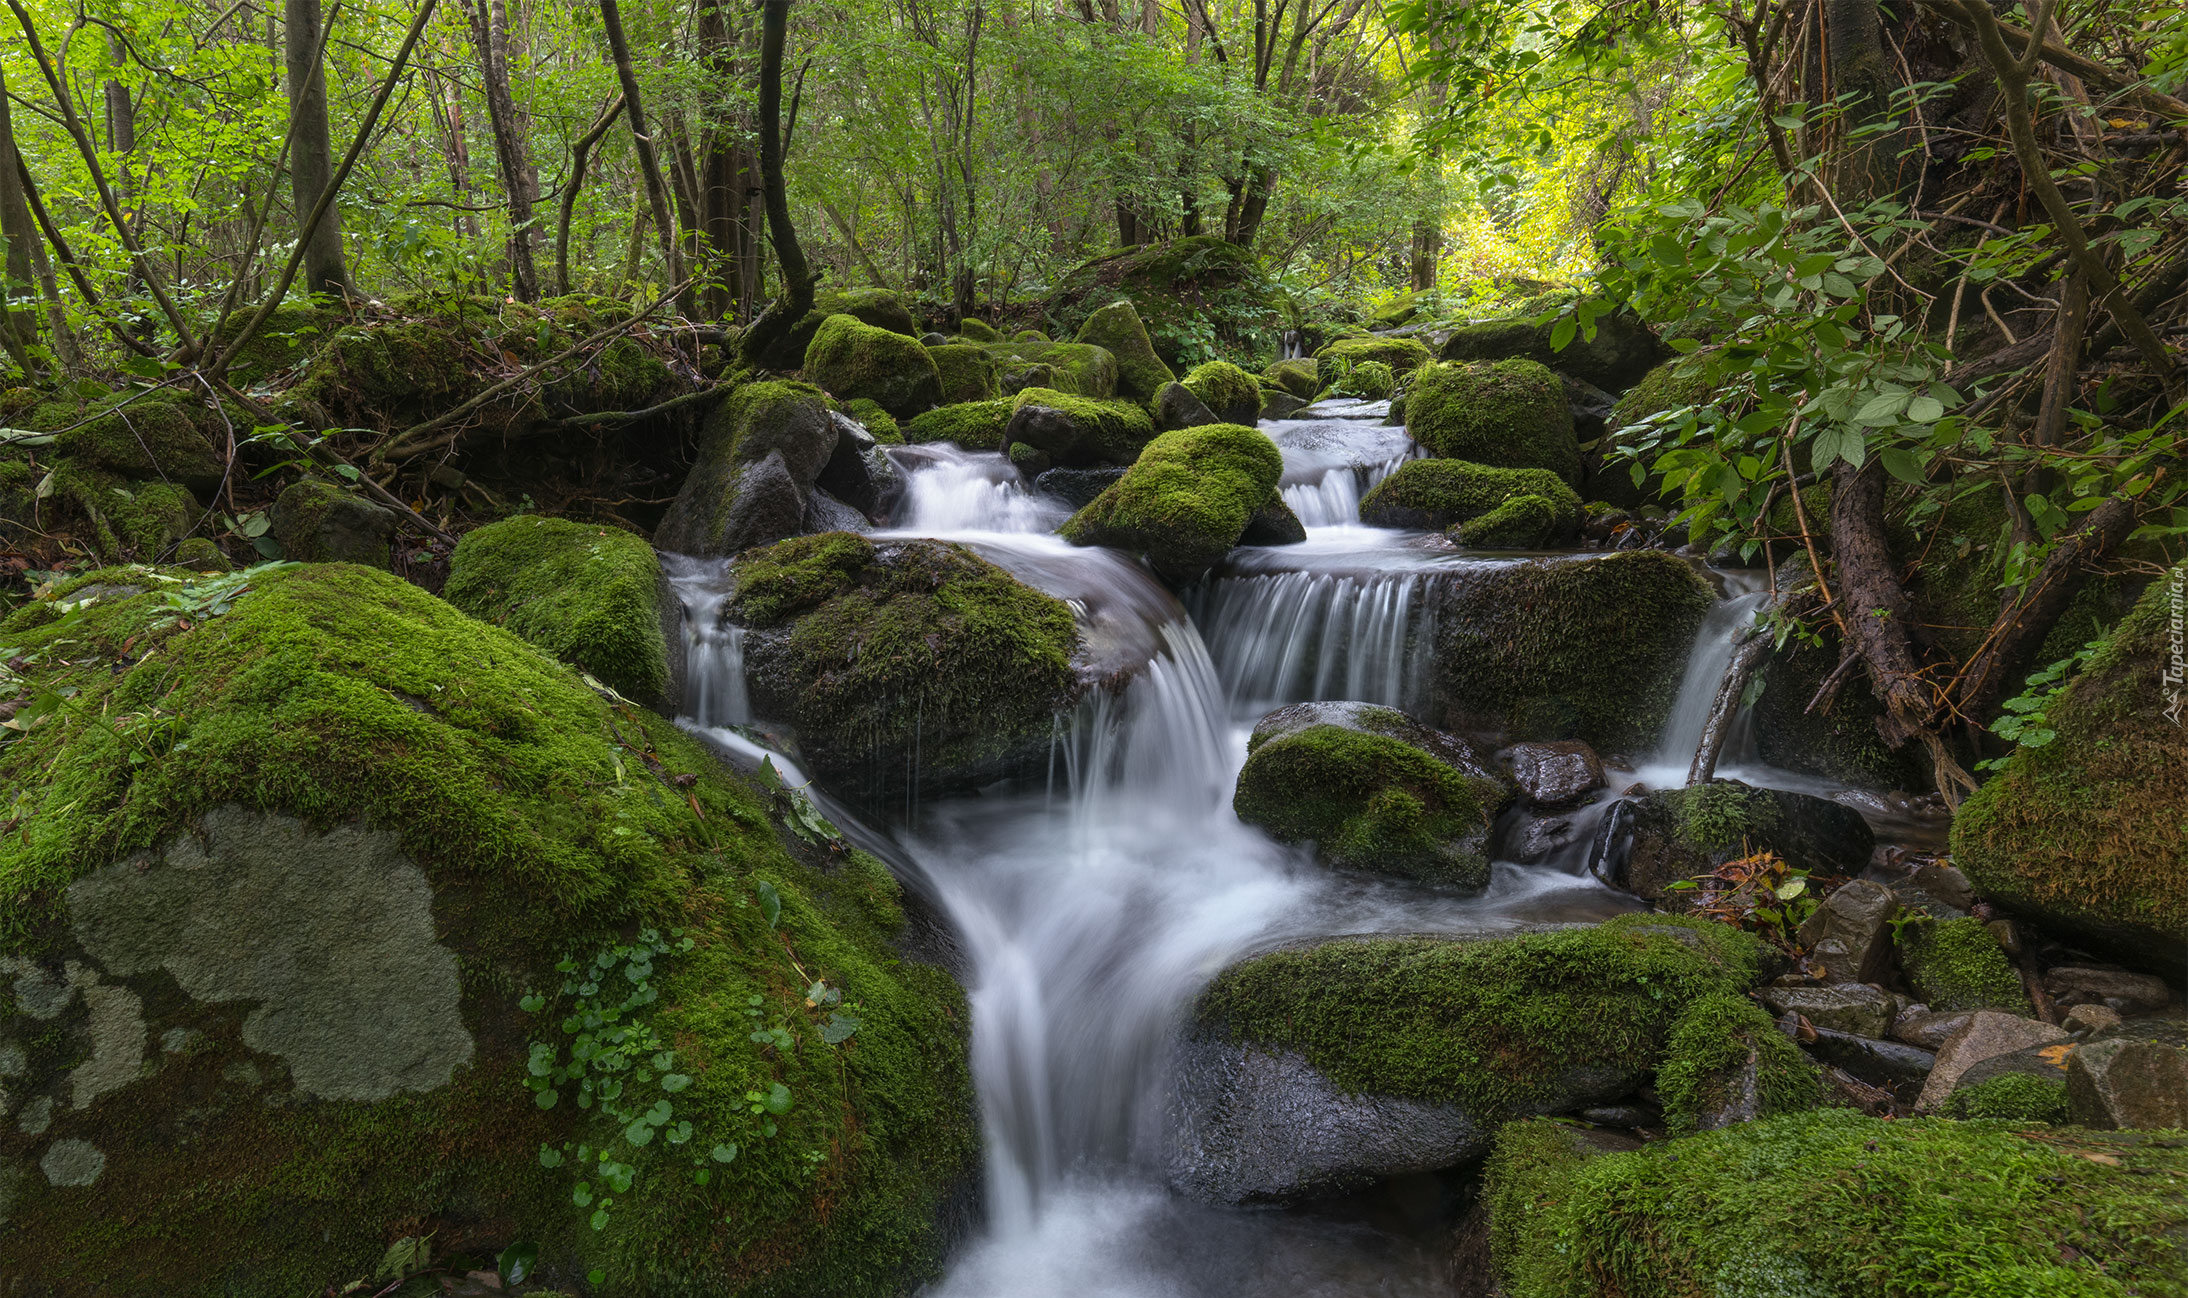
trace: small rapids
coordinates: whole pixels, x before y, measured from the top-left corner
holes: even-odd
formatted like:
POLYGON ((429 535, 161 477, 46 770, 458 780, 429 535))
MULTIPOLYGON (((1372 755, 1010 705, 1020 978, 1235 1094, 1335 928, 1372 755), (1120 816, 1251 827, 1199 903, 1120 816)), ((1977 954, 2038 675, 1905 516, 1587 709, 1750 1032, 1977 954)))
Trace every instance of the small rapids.
MULTIPOLYGON (((1489 889, 1478 897, 1328 870, 1236 819, 1229 802, 1251 725, 1274 706, 1311 699, 1357 699, 1409 707, 1432 672, 1435 583, 1514 559, 1465 556, 1436 537, 1361 527, 1357 499, 1414 450, 1374 405, 1264 425, 1285 453, 1285 496, 1309 527, 1305 544, 1241 551, 1181 603, 1140 563, 1111 551, 1072 547, 1053 534, 1072 507, 1030 488, 1004 457, 945 446, 891 447, 904 486, 877 541, 922 536, 964 544, 1074 608, 1093 669, 1122 688, 1094 690, 1060 726, 1046 782, 923 804, 898 823, 866 824, 824 797, 826 811, 945 911, 960 937, 973 1013, 972 1060, 986 1142, 986 1222, 928 1293, 935 1298, 1277 1298, 1449 1294, 1451 1205, 1434 1186, 1394 1186, 1324 1210, 1228 1212, 1174 1196, 1162 1180, 1167 1050, 1200 987, 1233 960, 1281 941, 1352 933, 1477 931, 1528 922, 1598 920, 1633 905, 1586 874, 1583 854, 1567 851, 1533 865, 1497 862, 1489 889)), ((719 623, 727 565, 674 560, 669 572, 687 610, 687 724, 751 762, 765 756, 742 685, 741 633, 719 623)), ((1762 595, 1736 591, 1701 635, 1651 782, 1690 756, 1736 632, 1750 621, 1762 595)))

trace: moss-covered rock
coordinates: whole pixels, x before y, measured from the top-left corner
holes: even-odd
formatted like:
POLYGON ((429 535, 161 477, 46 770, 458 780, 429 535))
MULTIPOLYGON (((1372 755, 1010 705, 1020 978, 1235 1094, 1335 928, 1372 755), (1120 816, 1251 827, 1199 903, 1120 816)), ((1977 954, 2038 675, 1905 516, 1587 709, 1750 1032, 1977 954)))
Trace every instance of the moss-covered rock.
POLYGON ((1018 331, 1012 335, 1012 341, 1023 343, 1038 343, 1043 344, 1051 342, 1049 335, 1039 329, 1026 329, 1018 331))
POLYGON ((1011 413, 1003 438, 1005 444, 1022 443, 1048 456, 1051 464, 1077 467, 1098 464, 1131 465, 1155 435, 1155 425, 1145 409, 1129 401, 1082 398, 1047 389, 1027 388, 1010 401, 1011 413))
POLYGON ((973 317, 967 317, 959 323, 958 331, 959 336, 967 340, 978 343, 989 343, 1003 341, 1002 336, 994 327, 983 320, 973 317))
POLYGON ((1528 319, 1508 318, 1463 325, 1453 331, 1444 343, 1440 357, 1447 361, 1489 361, 1526 358, 1614 393, 1635 384, 1670 353, 1644 322, 1630 312, 1618 311, 1595 319, 1592 339, 1585 330, 1576 332, 1562 351, 1552 345, 1554 324, 1535 325, 1528 319))
POLYGON ((1659 789, 1623 803, 1612 811, 1595 865, 1605 881, 1651 901, 1670 903, 1682 899, 1681 882, 1708 873, 1730 861, 1768 852, 1798 870, 1826 876, 1856 874, 1866 867, 1875 846, 1874 834, 1857 811, 1831 800, 1787 790, 1759 787, 1728 779, 1717 779, 1676 789, 1659 789))
POLYGON ((321 480, 305 479, 283 489, 269 512, 271 537, 281 545, 284 556, 300 562, 334 562, 355 563, 385 569, 391 567, 391 546, 398 522, 393 512, 352 491, 321 480))
POLYGON ((1219 422, 1252 426, 1259 419, 1263 405, 1260 382, 1240 368, 1225 361, 1210 361, 1194 367, 1182 380, 1182 384, 1214 414, 1219 422))
POLYGON ((1781 1030, 1766 1011, 1744 996, 1716 993, 1692 1003, 1674 1024, 1655 1080, 1669 1130, 1678 1135, 1814 1108, 1822 1096, 1821 1072, 1781 1030))
POLYGON ((2046 708, 2056 739, 2040 747, 2016 748, 2005 767, 1961 806, 1951 829, 1954 861, 1987 897, 2101 946, 2120 959, 2161 972, 2177 973, 2188 939, 2188 839, 2188 727, 2181 724, 2183 693, 2178 654, 2181 591, 2188 588, 2188 564, 2157 579, 2092 660, 2046 708))
POLYGON ((781 380, 741 384, 711 410, 701 436, 700 453, 653 540, 662 550, 700 556, 726 556, 802 532, 814 484, 835 453, 840 432, 826 395, 811 385, 781 380))
POLYGON ((1462 569, 1437 582, 1433 594, 1436 651, 1430 719, 1451 730, 1501 732, 1518 739, 1583 739, 1600 749, 1633 751, 1655 742, 1667 717, 1691 643, 1714 598, 1706 582, 1685 562, 1661 551, 1629 551, 1589 560, 1541 560, 1462 569))
POLYGON ((899 418, 911 417, 939 403, 942 393, 941 377, 932 350, 901 334, 869 325, 847 314, 828 317, 814 334, 804 358, 805 377, 841 400, 869 399, 899 418))
POLYGON ((1000 391, 1007 396, 1034 386, 1102 400, 1117 396, 1119 379, 1118 359, 1105 348, 1076 342, 1056 343, 1043 339, 1029 340, 1022 337, 1005 343, 986 344, 986 349, 996 369, 1000 391))
POLYGON ((52 452, 84 466, 123 478, 175 483, 197 492, 217 489, 226 473, 227 418, 240 419, 238 443, 249 436, 251 421, 238 410, 219 411, 179 389, 121 391, 90 403, 56 400, 41 402, 22 417, 22 426, 30 431, 56 434, 52 452))
POLYGON ((884 444, 902 444, 905 440, 898 421, 891 415, 870 399, 860 398, 845 403, 846 413, 859 422, 877 442, 884 444))
POLYGON ((1495 817, 1509 794, 1460 740, 1425 727, 1393 709, 1353 703, 1305 703, 1272 712, 1254 730, 1232 804, 1238 816, 1282 841, 1314 841, 1321 859, 1331 865, 1478 889, 1489 882, 1488 837, 1495 817))
POLYGON ((1425 345, 1415 338, 1399 336, 1372 336, 1340 339, 1326 344, 1315 352, 1316 358, 1343 372, 1370 363, 1382 364, 1398 375, 1410 374, 1431 362, 1434 356, 1425 345))
POLYGON ((2177 1140, 2130 1133, 2024 1131, 2000 1124, 1929 1119, 1882 1121, 1849 1110, 1823 1108, 1591 1159, 1543 1122, 1516 1124, 1500 1134, 1487 1177, 1497 1277, 1510 1298, 1589 1298, 1608 1293, 1731 1298, 1774 1293, 1816 1298, 1944 1298, 1977 1294, 2054 1295, 2077 1298, 2170 1292, 2188 1283, 2188 1263, 2173 1241, 2188 1225, 2188 1153, 2177 1140))
POLYGON ((1267 277, 1252 251, 1206 234, 1134 247, 1085 263, 1064 276, 1043 306, 1047 315, 1062 331, 1074 331, 1096 310, 1122 298, 1132 303, 1158 356, 1174 369, 1186 367, 1215 354, 1247 356, 1274 355, 1284 324, 1277 307, 1282 291, 1267 277))
POLYGON ((1767 656, 1758 674, 1762 684, 1749 713, 1759 757, 1773 766, 1872 790, 1920 789, 1923 776, 1916 744, 1895 751, 1884 744, 1875 726, 1883 712, 1861 671, 1843 678, 1825 710, 1808 708, 1841 659, 1837 638, 1826 629, 1824 644, 1806 645, 1793 638, 1767 656))
POLYGON ((1000 395, 993 361, 985 347, 973 342, 928 348, 928 354, 936 366, 940 383, 939 403, 945 405, 965 402, 996 399, 1000 395))
POLYGON ((937 1270, 946 1241, 938 1210, 977 1163, 960 994, 946 974, 899 955, 900 894, 877 861, 790 854, 766 800, 659 717, 606 699, 531 646, 387 574, 347 565, 287 566, 149 587, 8 637, 16 665, 78 703, 0 749, 0 778, 20 792, 0 854, 0 1040, 11 1060, 0 1140, 8 1269, 55 1295, 298 1295, 370 1275, 394 1238, 432 1235, 436 1252, 487 1257, 522 1238, 538 1243, 543 1274, 605 1273, 606 1287, 645 1293, 891 1293, 937 1270), (564 1083, 559 1105, 543 1109, 527 1087, 534 1048, 566 1060, 564 1021, 585 995, 554 966, 567 953, 582 967, 641 930, 681 933, 646 962, 597 966, 655 997, 634 1012, 674 1058, 625 1077, 671 1106, 666 1138, 642 1146, 564 1083), (541 1157, 577 1143, 616 1150, 633 1176, 596 1232, 571 1200, 578 1170, 541 1157), (807 998, 816 978, 857 1004, 857 1035, 841 1040, 807 998), (781 1086, 781 1112, 755 1116, 745 1096, 781 1086), (704 1152, 736 1144, 727 1165, 704 1152))
POLYGON ((1264 370, 1263 376, 1284 391, 1303 401, 1310 401, 1321 392, 1320 363, 1311 357, 1276 361, 1264 370))
POLYGON ((1438 364, 1419 371, 1406 399, 1404 419, 1407 431, 1430 455, 1504 467, 1532 467, 1550 470, 1568 482, 1576 480, 1581 464, 1570 406, 1557 376, 1533 361, 1511 360, 1468 364, 1438 364))
MULTIPOLYGON (((278 305, 240 353, 232 358, 227 367, 228 377, 248 387, 306 363, 340 321, 338 314, 310 302, 278 305)), ((210 333, 207 352, 228 349, 256 310, 250 309, 233 313, 210 333)))
POLYGON ((1156 352, 1140 318, 1129 300, 1118 300, 1091 312, 1075 334, 1075 342, 1103 348, 1116 358, 1118 373, 1117 395, 1141 403, 1151 400, 1163 385, 1176 380, 1177 376, 1156 352))
POLYGON ((921 329, 899 294, 876 288, 851 289, 823 289, 816 292, 813 307, 769 347, 759 362, 768 370, 787 371, 799 368, 815 334, 830 315, 849 315, 870 326, 917 339, 921 329))
POLYGON ((505 627, 546 652, 586 672, 629 698, 649 703, 661 697, 669 682, 667 654, 657 602, 661 568, 650 545, 641 537, 613 527, 521 515, 466 534, 455 551, 442 597, 469 614, 505 627))
POLYGON ((1045 771, 1057 715, 1074 704, 1081 687, 1073 664, 1080 640, 1070 609, 961 547, 926 540, 876 544, 849 533, 829 533, 786 542, 739 558, 725 616, 747 627, 745 664, 755 712, 794 725, 804 761, 837 792, 900 805, 906 792, 962 791, 1008 777, 1045 771))
POLYGON ((1455 459, 1418 459, 1405 462, 1368 492, 1359 506, 1362 521, 1372 526, 1440 530, 1486 515, 1513 498, 1534 495, 1552 502, 1560 532, 1576 531, 1584 519, 1580 499, 1553 471, 1529 468, 1498 468, 1455 459))
POLYGON ((193 493, 179 484, 157 481, 132 481, 75 458, 61 458, 48 472, 49 478, 34 485, 26 480, 20 496, 26 507, 12 518, 29 525, 36 491, 43 486, 52 502, 69 506, 88 523, 88 532, 81 537, 105 562, 152 561, 171 556, 207 519, 193 493))
POLYGON ((2020 1123, 2064 1124, 2071 1119, 2066 1083, 2030 1072, 2011 1072, 1954 1091, 1942 1108, 1944 1116, 1965 1120, 1987 1120, 2020 1123))
POLYGON ((1392 396, 1398 385, 1398 377, 1389 364, 1371 360, 1355 364, 1339 378, 1333 389, 1337 394, 1371 400, 1383 400, 1392 396))
POLYGON ((1145 555, 1160 575, 1179 583, 1196 580, 1237 545, 1254 515, 1275 499, 1283 469, 1281 453, 1266 436, 1247 426, 1219 424, 1163 433, 1150 442, 1122 478, 1064 523, 1060 533, 1074 544, 1107 546, 1145 555))
POLYGON ((1527 494, 1512 497, 1485 514, 1449 529, 1449 535, 1462 546, 1475 549, 1500 550, 1533 550, 1549 548, 1559 536, 1572 532, 1568 517, 1551 498, 1541 495, 1527 494))
POLYGON ((2029 1018, 2034 1012, 2021 980, 1997 938, 1981 919, 1968 916, 1943 920, 1917 918, 1898 927, 1896 937, 1901 967, 1913 992, 1937 1011, 1997 1009, 2029 1018))
POLYGON ((968 450, 996 451, 1004 448, 1004 434, 1015 408, 1014 399, 1005 398, 942 406, 919 415, 903 426, 904 441, 915 444, 950 442, 968 450))

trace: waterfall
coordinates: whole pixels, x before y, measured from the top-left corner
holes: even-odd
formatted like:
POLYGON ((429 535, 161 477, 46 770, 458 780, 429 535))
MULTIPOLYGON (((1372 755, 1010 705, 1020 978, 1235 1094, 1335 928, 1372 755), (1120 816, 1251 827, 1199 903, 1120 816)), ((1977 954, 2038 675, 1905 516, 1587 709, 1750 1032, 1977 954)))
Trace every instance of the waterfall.
POLYGON ((730 561, 697 559, 679 555, 663 555, 664 574, 682 606, 685 671, 685 715, 698 725, 713 728, 747 725, 753 720, 743 665, 745 628, 722 623, 721 611, 730 594, 730 561))
POLYGON ((1259 711, 1299 700, 1356 700, 1403 708, 1419 701, 1412 696, 1427 676, 1425 668, 1434 633, 1432 609, 1425 597, 1429 578, 1417 572, 1375 576, 1296 570, 1277 574, 1223 578, 1209 586, 1197 612, 1235 701, 1259 711))
POLYGON ((1284 500, 1305 527, 1357 525, 1360 521, 1359 506, 1363 497, 1407 459, 1399 456, 1368 467, 1338 466, 1322 470, 1319 476, 1309 480, 1286 483, 1280 491, 1284 500))
POLYGON ((1648 768, 1652 783, 1681 788, 1712 719, 1721 686, 1738 647, 1753 624, 1755 615, 1771 598, 1767 590, 1739 590, 1711 607, 1690 651, 1678 691, 1657 750, 1648 768))

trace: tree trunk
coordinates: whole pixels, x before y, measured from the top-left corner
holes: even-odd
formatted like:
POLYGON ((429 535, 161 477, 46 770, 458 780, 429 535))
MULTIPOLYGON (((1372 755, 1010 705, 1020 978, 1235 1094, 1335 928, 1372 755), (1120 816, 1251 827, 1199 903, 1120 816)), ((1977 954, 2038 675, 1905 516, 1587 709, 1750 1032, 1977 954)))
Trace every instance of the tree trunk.
MULTIPOLYGON (((5 262, 0 262, 0 295, 11 301, 27 301, 35 294, 33 253, 39 238, 30 212, 19 169, 19 163, 4 79, 0 79, 0 237, 6 240, 5 262)), ((10 312, 0 311, 0 330, 4 330, 26 350, 36 342, 39 331, 37 311, 28 307, 10 312)))
POLYGON ((681 283, 685 277, 670 211, 670 203, 660 171, 659 160, 644 117, 642 99, 619 14, 617 0, 600 0, 600 8, 625 100, 625 109, 636 150, 638 163, 661 248, 667 280, 671 285, 681 283))
MULTIPOLYGON (((334 168, 327 113, 325 80, 317 56, 321 43, 321 12, 319 0, 285 0, 285 56, 288 97, 296 120, 290 165, 292 196, 299 232, 330 183, 334 168)), ((330 206, 306 245, 304 260, 305 289, 314 296, 346 296, 349 290, 337 204, 330 206)))
POLYGON ((762 0, 761 58, 757 99, 761 178, 769 236, 782 272, 782 296, 744 334, 741 351, 747 360, 754 360, 812 308, 815 277, 811 274, 789 213, 783 170, 783 146, 781 128, 781 73, 791 0, 762 0))
POLYGON ((575 204, 584 184, 591 152, 621 112, 623 104, 619 94, 601 113, 590 130, 573 145, 571 168, 561 195, 555 247, 557 293, 568 294, 573 290, 569 267, 569 238, 575 204))
POLYGON ((503 179, 510 224, 509 255, 515 297, 524 302, 536 301, 540 293, 534 255, 533 210, 538 198, 537 178, 530 154, 527 129, 511 94, 508 67, 508 34, 503 0, 472 0, 466 10, 478 56, 498 165, 503 179))

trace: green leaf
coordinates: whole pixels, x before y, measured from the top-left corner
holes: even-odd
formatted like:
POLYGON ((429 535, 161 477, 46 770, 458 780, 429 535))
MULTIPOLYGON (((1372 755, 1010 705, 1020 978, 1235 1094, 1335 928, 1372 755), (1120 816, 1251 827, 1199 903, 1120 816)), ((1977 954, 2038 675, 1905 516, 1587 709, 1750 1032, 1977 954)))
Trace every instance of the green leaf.
POLYGON ((861 1025, 860 1021, 838 1011, 831 1014, 829 1021, 821 1027, 821 1035, 824 1042, 831 1045, 840 1044, 854 1035, 861 1025))
POLYGON ((1945 408, 1941 402, 1930 396, 1915 397, 1908 405, 1904 416, 1910 421, 1918 423, 1933 423, 1944 416, 1945 408))
POLYGON ((1915 485, 1923 485, 1927 479, 1922 458, 1916 454, 1903 448, 1893 447, 1880 452, 1880 461, 1888 473, 1899 480, 1915 485))
POLYGON ((727 1164, 733 1162, 739 1153, 738 1146, 733 1143, 719 1143, 710 1151, 710 1156, 716 1163, 727 1164))
POLYGON ((671 1073, 660 1077, 660 1084, 662 1090, 671 1093, 679 1092, 690 1086, 693 1079, 688 1075, 676 1073, 671 1073))
POLYGON ((562 1165, 564 1161, 564 1156, 561 1151, 550 1146, 542 1145, 538 1157, 540 1166, 544 1168, 554 1168, 562 1165))
POLYGON ((771 883, 765 880, 756 880, 755 891, 759 899, 762 915, 769 928, 774 928, 780 920, 782 904, 779 892, 771 883))
POLYGON ((519 1241, 504 1249, 496 1258, 497 1272, 501 1279, 510 1284, 522 1283, 530 1277, 537 1261, 539 1246, 532 1241, 519 1241))
POLYGON ((779 1116, 788 1113, 794 1105, 791 1090, 784 1083, 777 1082, 772 1085, 763 1103, 768 1112, 779 1116))

